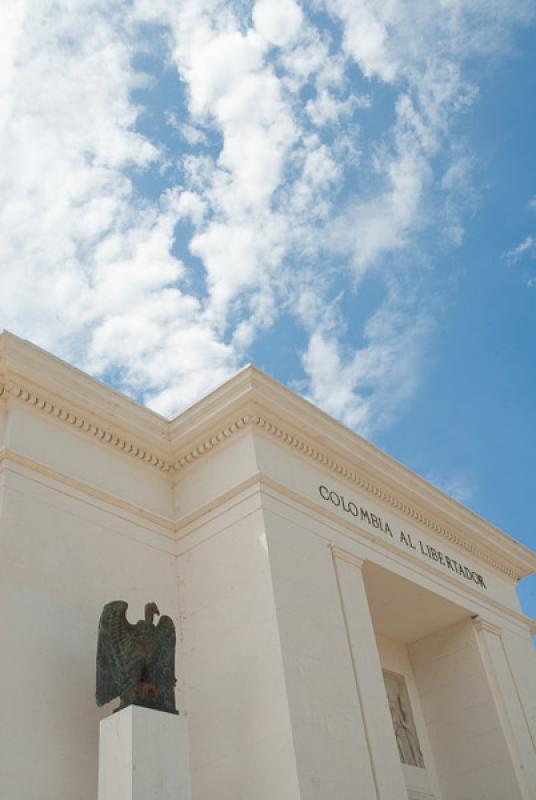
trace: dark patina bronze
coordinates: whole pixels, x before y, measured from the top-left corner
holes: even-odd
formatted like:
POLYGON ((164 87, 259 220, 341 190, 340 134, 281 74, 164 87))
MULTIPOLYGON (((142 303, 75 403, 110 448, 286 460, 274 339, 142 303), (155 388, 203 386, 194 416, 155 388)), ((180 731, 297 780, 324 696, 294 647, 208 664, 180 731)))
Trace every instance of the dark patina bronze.
POLYGON ((176 637, 174 624, 170 616, 162 616, 157 626, 153 624, 153 617, 160 614, 155 602, 145 605, 145 619, 131 625, 126 618, 127 601, 112 601, 105 605, 99 621, 96 679, 96 705, 102 705, 120 696, 120 704, 116 711, 131 705, 136 705, 176 714, 174 688, 176 684, 175 669, 175 651, 176 637))

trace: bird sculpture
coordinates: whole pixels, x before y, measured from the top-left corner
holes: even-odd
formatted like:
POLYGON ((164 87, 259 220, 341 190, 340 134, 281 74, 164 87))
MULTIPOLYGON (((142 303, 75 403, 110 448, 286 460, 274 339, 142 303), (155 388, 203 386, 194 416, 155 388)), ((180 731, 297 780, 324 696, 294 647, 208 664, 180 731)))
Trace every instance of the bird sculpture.
POLYGON ((124 601, 113 601, 105 604, 99 620, 96 680, 96 704, 100 706, 119 696, 120 704, 116 712, 130 705, 136 705, 176 714, 174 687, 176 683, 175 670, 175 651, 176 637, 174 624, 170 616, 161 616, 157 626, 153 624, 153 617, 160 614, 157 604, 152 602, 145 605, 145 618, 134 624, 129 623, 126 617, 128 603, 124 601))

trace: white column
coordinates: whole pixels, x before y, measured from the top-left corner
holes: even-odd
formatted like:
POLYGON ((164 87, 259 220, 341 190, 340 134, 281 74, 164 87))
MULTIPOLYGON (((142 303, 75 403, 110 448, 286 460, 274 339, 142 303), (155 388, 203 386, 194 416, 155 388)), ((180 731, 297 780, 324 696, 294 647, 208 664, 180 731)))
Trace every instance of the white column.
POLYGON ((100 722, 98 800, 191 800, 187 722, 185 717, 136 706, 130 706, 106 718, 100 722))
POLYGON ((501 640, 512 674, 519 698, 530 734, 531 739, 536 753, 536 654, 532 637, 536 635, 536 621, 529 619, 526 629, 503 629, 501 633, 501 640))
POLYGON ((364 561, 337 547, 332 548, 341 602, 352 659, 356 684, 361 706, 369 752, 378 800, 400 800, 408 796, 389 710, 381 665, 362 572, 364 561))
POLYGON ((520 791, 520 796, 525 800, 534 800, 534 789, 529 787, 536 787, 536 754, 527 721, 503 643, 499 627, 480 617, 474 617, 473 623, 487 676, 509 750, 520 791))

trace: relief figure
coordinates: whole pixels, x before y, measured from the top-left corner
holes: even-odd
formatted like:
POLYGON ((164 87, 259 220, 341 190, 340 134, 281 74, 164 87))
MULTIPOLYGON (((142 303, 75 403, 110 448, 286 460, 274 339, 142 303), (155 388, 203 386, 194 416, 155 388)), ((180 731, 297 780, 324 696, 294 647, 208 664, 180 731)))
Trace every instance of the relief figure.
POLYGON ((401 762, 408 765, 424 768, 424 762, 410 705, 406 685, 403 676, 385 671, 384 677, 391 716, 401 762))

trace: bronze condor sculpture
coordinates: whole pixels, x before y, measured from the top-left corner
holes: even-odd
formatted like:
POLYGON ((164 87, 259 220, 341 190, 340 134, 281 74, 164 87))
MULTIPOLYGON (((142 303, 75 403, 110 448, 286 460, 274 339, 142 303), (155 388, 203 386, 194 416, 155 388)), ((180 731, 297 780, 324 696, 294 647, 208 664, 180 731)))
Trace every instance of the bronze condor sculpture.
POLYGON ((176 683, 175 670, 175 651, 176 637, 174 624, 170 616, 162 616, 156 626, 153 622, 154 615, 161 615, 155 602, 145 605, 145 618, 132 625, 126 618, 128 604, 124 601, 112 601, 105 605, 100 617, 98 635, 96 683, 96 702, 100 706, 119 696, 120 704, 117 711, 131 705, 137 705, 176 714, 174 687, 176 683))

